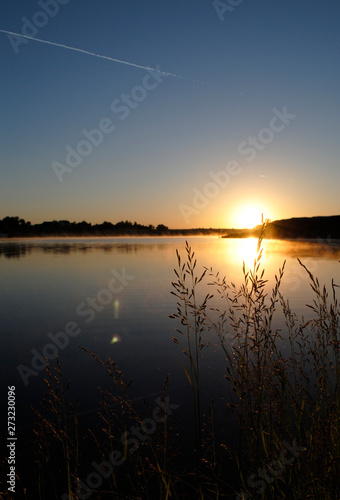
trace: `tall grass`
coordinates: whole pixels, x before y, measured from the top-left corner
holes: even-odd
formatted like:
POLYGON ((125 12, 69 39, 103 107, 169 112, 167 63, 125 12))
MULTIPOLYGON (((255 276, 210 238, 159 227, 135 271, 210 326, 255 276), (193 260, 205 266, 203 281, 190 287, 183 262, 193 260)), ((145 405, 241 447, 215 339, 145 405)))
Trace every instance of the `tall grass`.
POLYGON ((76 476, 79 465, 79 440, 77 406, 78 402, 74 404, 67 399, 67 394, 71 382, 64 383, 59 358, 56 358, 56 365, 53 372, 47 359, 46 376, 47 393, 42 402, 40 410, 32 409, 35 416, 35 426, 34 433, 36 437, 35 456, 35 462, 37 466, 38 474, 37 488, 35 494, 38 499, 48 499, 52 494, 57 496, 60 482, 64 484, 65 492, 72 498, 72 477, 76 476))
MULTIPOLYGON (((196 262, 190 246, 186 245, 187 260, 183 265, 178 254, 177 282, 173 283, 174 293, 178 299, 177 311, 172 317, 180 320, 185 329, 180 330, 181 341, 174 337, 174 342, 182 344, 183 352, 189 359, 190 372, 184 367, 193 391, 194 417, 196 425, 196 448, 197 460, 201 460, 202 434, 197 430, 201 423, 199 400, 199 351, 210 342, 204 339, 204 332, 215 332, 226 361, 226 376, 230 390, 228 407, 238 422, 238 445, 234 452, 239 468, 241 498, 311 498, 340 499, 339 453, 340 443, 339 420, 340 416, 339 393, 339 306, 336 296, 336 284, 332 281, 330 298, 327 291, 299 260, 306 271, 315 297, 312 305, 308 306, 314 315, 309 321, 298 320, 279 290, 284 276, 285 262, 275 278, 275 284, 269 293, 266 288, 265 271, 261 269, 263 228, 259 240, 253 268, 248 271, 243 263, 243 282, 239 288, 213 272, 212 268, 205 268, 203 274, 196 277, 194 273, 196 262), (197 304, 197 288, 207 273, 211 278, 210 284, 220 297, 222 305, 211 307, 212 294, 205 294, 201 304, 197 304), (273 328, 274 314, 283 314, 285 321, 285 332, 273 328), (293 450, 291 459, 283 459, 289 447, 293 450), (269 463, 276 463, 276 470, 270 469, 269 463), (186 277, 190 278, 190 285, 186 285, 186 277)), ((219 492, 218 483, 214 491, 219 492)))
POLYGON ((108 358, 104 361, 89 350, 81 348, 103 367, 109 378, 110 383, 104 388, 98 388, 101 406, 96 424, 79 432, 81 417, 76 407, 68 397, 70 382, 64 383, 59 358, 53 370, 46 358, 46 382, 48 390, 39 410, 33 409, 35 417, 35 441, 34 445, 37 481, 29 485, 27 497, 39 500, 57 498, 77 500, 90 497, 96 499, 116 498, 129 499, 146 499, 161 498, 179 498, 174 493, 174 486, 178 480, 176 473, 171 468, 175 457, 169 443, 173 432, 167 413, 169 402, 167 387, 169 376, 165 377, 163 391, 158 398, 159 404, 152 406, 146 401, 140 402, 129 398, 129 388, 133 381, 127 382, 115 362, 108 358), (142 426, 151 425, 151 430, 142 426), (155 418, 155 406, 158 411, 155 418))
POLYGON ((195 270, 197 262, 195 258, 195 253, 191 251, 191 247, 186 243, 187 262, 182 264, 178 250, 177 252, 178 268, 175 272, 178 281, 172 283, 174 289, 171 293, 179 299, 177 312, 170 317, 180 319, 183 329, 176 329, 184 338, 185 344, 180 340, 174 337, 173 340, 182 347, 184 353, 187 357, 189 361, 189 370, 181 363, 191 387, 193 399, 194 418, 196 449, 196 470, 199 498, 203 498, 201 470, 202 450, 202 429, 201 414, 200 391, 200 367, 199 365, 200 353, 203 347, 202 340, 202 334, 204 330, 205 322, 205 311, 209 297, 207 294, 201 305, 197 305, 196 292, 196 287, 204 278, 206 270, 198 277, 195 276, 195 270), (187 277, 191 281, 187 287, 187 277))

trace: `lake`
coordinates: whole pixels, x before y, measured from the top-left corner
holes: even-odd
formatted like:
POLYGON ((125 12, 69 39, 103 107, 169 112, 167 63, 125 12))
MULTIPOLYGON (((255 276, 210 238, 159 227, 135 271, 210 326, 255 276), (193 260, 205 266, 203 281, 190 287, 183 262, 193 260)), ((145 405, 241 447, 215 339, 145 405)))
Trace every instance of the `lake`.
MULTIPOLYGON (((186 361, 179 346, 171 340, 180 326, 178 321, 168 317, 176 311, 176 298, 170 294, 175 277, 173 269, 177 266, 176 248, 185 260, 185 238, 67 238, 59 239, 0 240, 1 283, 0 288, 1 334, 0 366, 4 397, 8 386, 16 386, 17 422, 17 437, 24 440, 32 421, 30 405, 37 407, 46 389, 44 381, 43 356, 50 358, 52 365, 57 354, 60 360, 64 379, 71 379, 71 397, 80 398, 79 412, 87 420, 97 413, 99 405, 98 387, 108 387, 110 381, 102 367, 81 346, 93 352, 104 360, 109 357, 118 364, 126 379, 135 379, 130 390, 131 397, 152 400, 161 393, 165 376, 170 373, 168 393, 171 399, 178 407, 174 413, 179 426, 190 426, 191 398, 190 388, 180 363, 186 361)), ((340 283, 340 241, 297 242, 265 240, 262 263, 269 286, 274 283, 275 275, 286 259, 286 269, 281 291, 298 315, 310 315, 304 304, 312 300, 312 293, 305 270, 298 264, 297 257, 330 289, 331 278, 340 283)), ((242 280, 242 262, 251 267, 256 253, 257 240, 251 239, 225 239, 210 237, 187 238, 196 254, 198 272, 206 266, 238 285, 242 280)), ((202 406, 206 409, 212 398, 221 399, 225 398, 224 359, 222 350, 215 345, 202 350, 202 406)), ((211 279, 206 279, 202 285, 202 296, 215 291, 208 284, 211 279)), ((282 318, 279 313, 274 324, 285 332, 282 318)), ((203 340, 217 342, 210 331, 203 340)))

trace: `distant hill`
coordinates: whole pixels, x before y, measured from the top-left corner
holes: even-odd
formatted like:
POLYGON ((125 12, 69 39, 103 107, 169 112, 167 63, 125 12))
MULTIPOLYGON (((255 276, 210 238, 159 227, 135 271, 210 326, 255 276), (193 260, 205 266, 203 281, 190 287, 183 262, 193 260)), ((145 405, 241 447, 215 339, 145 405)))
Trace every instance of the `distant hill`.
MULTIPOLYGON (((268 223, 265 233, 265 238, 272 239, 329 239, 340 239, 340 215, 335 216, 328 216, 306 217, 278 220, 268 223)), ((239 238, 253 236, 258 237, 261 227, 262 226, 256 226, 255 228, 243 230, 228 230, 227 235, 223 237, 239 238)))
POLYGON ((340 215, 336 216, 312 217, 309 218, 297 218, 278 220, 268 224, 266 238, 293 239, 299 238, 314 239, 320 238, 325 239, 329 238, 334 239, 340 239, 340 215))

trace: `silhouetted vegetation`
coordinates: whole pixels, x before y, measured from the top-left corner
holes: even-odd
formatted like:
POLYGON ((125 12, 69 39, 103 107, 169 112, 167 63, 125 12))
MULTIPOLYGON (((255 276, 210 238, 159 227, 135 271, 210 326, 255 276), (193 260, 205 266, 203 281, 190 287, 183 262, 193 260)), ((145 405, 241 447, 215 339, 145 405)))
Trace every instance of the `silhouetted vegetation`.
POLYGON ((192 388, 193 416, 196 438, 196 498, 231 498, 241 499, 260 498, 268 500, 285 499, 338 499, 340 488, 340 403, 339 394, 340 372, 340 309, 336 294, 337 286, 332 279, 330 294, 298 258, 305 271, 314 294, 313 304, 305 306, 313 313, 308 321, 298 318, 280 291, 285 269, 285 261, 275 278, 275 283, 271 291, 266 287, 265 271, 261 265, 264 224, 260 233, 254 266, 248 270, 243 263, 243 282, 239 288, 211 268, 205 268, 203 273, 198 273, 195 253, 186 242, 186 260, 177 252, 178 264, 173 294, 177 297, 177 312, 171 316, 181 322, 174 342, 180 346, 187 359, 182 365, 192 388), (210 432, 203 433, 202 419, 203 411, 200 401, 202 351, 216 342, 207 339, 207 332, 214 332, 225 356, 226 368, 225 376, 229 391, 225 408, 226 439, 220 441, 212 405, 209 414, 210 432), (218 292, 221 305, 212 307, 213 294, 202 292, 201 288, 207 276, 213 292, 218 292), (229 470, 232 470, 232 456, 237 464, 239 478, 235 489, 234 475, 226 472, 229 457, 229 470), (285 327, 274 328, 274 318, 278 312, 283 315, 285 327), (231 447, 230 443, 233 436, 238 438, 238 445, 231 447), (231 424, 237 420, 236 428, 231 424), (289 449, 291 456, 286 458, 289 449))
POLYGON ((33 225, 18 217, 5 217, 0 223, 0 234, 9 237, 25 237, 29 236, 33 237, 50 236, 104 236, 127 235, 131 234, 138 235, 151 235, 149 234, 160 235, 167 234, 168 229, 165 225, 160 225, 156 228, 150 225, 146 226, 128 221, 122 221, 115 224, 105 221, 101 224, 97 224, 93 225, 85 221, 79 222, 71 222, 67 220, 51 221, 46 221, 40 224, 33 225))
POLYGON ((91 236, 95 237, 104 236, 108 237, 123 236, 177 236, 182 235, 186 236, 195 235, 211 235, 216 234, 221 235, 225 234, 225 229, 202 228, 188 229, 170 229, 166 226, 162 224, 157 225, 156 227, 150 224, 148 226, 129 221, 121 221, 115 224, 105 221, 100 224, 92 224, 85 221, 79 222, 71 222, 67 220, 51 221, 46 221, 40 224, 33 224, 17 217, 6 217, 0 221, 0 237, 44 237, 49 236, 54 237, 71 236, 80 237, 91 236))

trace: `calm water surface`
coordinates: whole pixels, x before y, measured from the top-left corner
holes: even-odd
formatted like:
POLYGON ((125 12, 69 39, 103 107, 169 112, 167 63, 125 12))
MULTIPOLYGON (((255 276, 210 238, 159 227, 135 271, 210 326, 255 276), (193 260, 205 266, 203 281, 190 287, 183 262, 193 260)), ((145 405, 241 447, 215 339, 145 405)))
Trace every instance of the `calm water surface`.
MULTIPOLYGON (((168 318, 176 309, 176 298, 170 294, 171 282, 175 279, 173 268, 177 266, 176 247, 185 258, 185 238, 107 238, 84 239, 0 240, 0 264, 1 274, 0 297, 1 337, 0 366, 4 399, 7 385, 16 385, 18 411, 17 426, 23 433, 31 420, 30 404, 37 405, 45 391, 44 371, 39 369, 41 353, 53 358, 58 352, 65 380, 71 379, 71 390, 74 397, 80 398, 80 411, 90 416, 99 407, 98 386, 107 387, 110 382, 102 367, 88 354, 78 347, 83 346, 104 359, 109 357, 116 362, 128 379, 134 378, 130 395, 135 398, 154 398, 161 393, 165 375, 170 372, 169 393, 172 400, 179 405, 176 415, 181 422, 186 422, 190 401, 190 388, 179 361, 186 361, 180 349, 172 340, 179 322, 168 318), (67 327, 73 336, 64 334, 67 327)), ((340 285, 340 241, 310 243, 300 242, 265 241, 263 262, 269 284, 273 284, 275 275, 286 259, 286 271, 281 291, 287 297, 298 315, 307 313, 304 305, 312 300, 312 294, 305 271, 298 265, 297 256, 330 288, 331 278, 340 285)), ((196 253, 199 272, 205 266, 210 267, 238 285, 242 279, 242 261, 251 267, 255 254, 257 241, 252 239, 234 240, 214 238, 190 238, 189 242, 196 253)), ((224 398, 224 358, 221 350, 211 346, 202 351, 203 404, 207 406, 212 398, 224 398)), ((215 293, 206 280, 201 293, 215 293)), ((282 318, 278 314, 275 325, 284 328, 282 318)), ((209 332, 207 340, 215 340, 209 332)))

